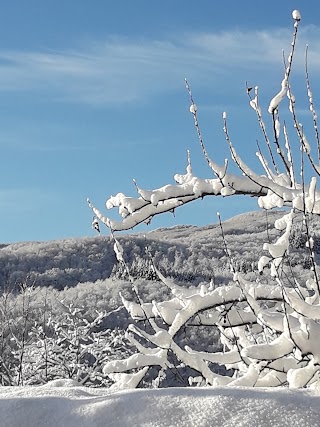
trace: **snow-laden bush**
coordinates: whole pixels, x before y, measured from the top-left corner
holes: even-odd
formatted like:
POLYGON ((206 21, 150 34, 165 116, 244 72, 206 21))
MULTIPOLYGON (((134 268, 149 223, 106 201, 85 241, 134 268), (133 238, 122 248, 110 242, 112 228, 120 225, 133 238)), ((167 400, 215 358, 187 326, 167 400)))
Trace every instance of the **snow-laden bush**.
POLYGON ((110 318, 113 314, 117 315, 116 310, 107 313, 92 307, 91 311, 79 304, 70 303, 67 298, 68 291, 58 293, 56 290, 31 287, 24 284, 20 288, 20 292, 16 293, 11 290, 4 291, 0 297, 0 385, 32 385, 43 384, 56 379, 71 379, 82 385, 91 386, 111 386, 111 381, 102 374, 102 369, 106 361, 132 353, 125 339, 124 331, 112 322, 110 318))
POLYGON ((234 283, 226 286, 213 283, 190 289, 180 286, 164 277, 154 265, 158 277, 171 290, 172 298, 161 302, 143 303, 135 287, 136 303, 123 298, 123 303, 133 318, 147 320, 147 330, 131 324, 126 335, 138 352, 125 359, 109 361, 104 367, 104 374, 113 378, 119 386, 136 386, 151 367, 159 367, 159 378, 163 377, 168 369, 175 369, 174 362, 191 368, 198 373, 189 378, 189 384, 241 386, 277 386, 288 385, 293 388, 320 386, 320 283, 314 248, 315 241, 309 226, 310 217, 320 214, 320 193, 316 185, 320 174, 320 145, 316 112, 309 79, 307 53, 306 48, 306 87, 315 138, 316 156, 312 151, 311 144, 306 137, 304 125, 299 121, 295 98, 290 80, 301 14, 295 10, 292 15, 294 22, 293 34, 289 56, 284 58, 284 73, 279 92, 273 96, 267 109, 271 119, 270 132, 264 120, 257 87, 247 87, 249 103, 257 118, 265 144, 265 151, 258 145, 257 155, 262 172, 254 171, 238 155, 231 140, 226 113, 222 116, 224 134, 232 159, 238 170, 238 174, 231 173, 228 160, 221 166, 210 158, 203 140, 198 120, 198 111, 187 80, 186 85, 191 101, 190 109, 203 154, 215 178, 200 179, 193 172, 189 152, 186 174, 175 174, 176 184, 169 184, 155 190, 142 190, 135 181, 139 197, 129 197, 121 193, 109 198, 106 203, 108 209, 117 207, 122 218, 119 222, 108 218, 89 202, 95 217, 109 228, 114 239, 114 248, 118 261, 124 265, 123 252, 114 232, 130 229, 143 222, 149 223, 154 215, 172 211, 192 201, 208 196, 224 196, 243 195, 257 198, 260 209, 284 208, 284 215, 273 224, 279 234, 274 241, 268 241, 263 244, 264 255, 257 260, 257 280, 249 280, 238 268, 224 240, 226 254, 229 258, 234 283), (175 339, 182 329, 194 322, 219 330, 223 351, 216 352, 199 351, 197 346, 180 346, 175 339), (307 277, 298 277, 290 264, 289 247, 291 233, 297 221, 302 223, 305 258, 309 271, 307 277), (283 111, 285 122, 280 119, 280 108, 286 101, 288 110, 283 111), (232 370, 232 376, 228 371, 217 372, 216 365, 232 370), (133 370, 133 374, 125 373, 133 370))
POLYGON ((130 353, 124 341, 124 335, 122 331, 116 328, 112 330, 100 327, 107 313, 97 312, 93 320, 86 319, 82 309, 71 305, 64 305, 64 311, 58 320, 46 313, 43 323, 35 322, 29 333, 30 341, 25 350, 22 372, 23 384, 39 384, 58 379, 72 379, 79 384, 90 386, 105 386, 110 385, 110 381, 106 380, 102 374, 102 367, 107 360, 130 353))

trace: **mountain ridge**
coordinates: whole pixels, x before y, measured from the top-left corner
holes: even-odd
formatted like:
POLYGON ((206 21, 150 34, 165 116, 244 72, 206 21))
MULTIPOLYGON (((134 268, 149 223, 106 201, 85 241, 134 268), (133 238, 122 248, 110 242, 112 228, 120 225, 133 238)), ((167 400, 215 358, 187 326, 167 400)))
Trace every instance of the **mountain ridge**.
MULTIPOLYGON (((0 282, 2 287, 8 285, 12 286, 27 281, 38 286, 52 286, 58 289, 86 282, 93 282, 111 277, 124 278, 125 273, 118 264, 113 249, 113 243, 110 236, 97 236, 93 237, 73 238, 43 242, 23 242, 0 245, 0 282)), ((117 237, 124 249, 124 256, 135 278, 150 274, 150 262, 146 254, 146 246, 150 249, 154 262, 165 274, 187 282, 210 280, 210 277, 224 276, 229 267, 219 224, 209 224, 205 226, 179 225, 173 227, 151 230, 146 233, 119 234, 117 237)), ((284 213, 277 211, 267 212, 255 211, 238 215, 223 222, 225 240, 233 256, 235 264, 245 272, 253 270, 252 264, 257 261, 265 241, 279 234, 273 227, 274 220, 284 213)), ((320 230, 319 220, 317 220, 315 229, 320 230)))

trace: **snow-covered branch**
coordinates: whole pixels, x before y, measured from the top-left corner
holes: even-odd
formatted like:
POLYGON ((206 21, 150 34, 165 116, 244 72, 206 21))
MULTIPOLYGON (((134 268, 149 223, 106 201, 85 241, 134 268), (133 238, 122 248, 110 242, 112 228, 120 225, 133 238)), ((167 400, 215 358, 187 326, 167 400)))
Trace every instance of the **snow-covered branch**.
MULTIPOLYGON (((252 168, 237 152, 228 128, 227 113, 222 113, 223 130, 230 156, 239 173, 231 173, 229 159, 220 165, 210 157, 202 135, 199 123, 199 109, 196 105, 188 81, 186 86, 190 99, 190 108, 202 152, 210 170, 210 176, 206 179, 199 178, 193 173, 189 151, 186 173, 174 175, 175 184, 168 184, 156 189, 144 190, 134 181, 138 197, 129 197, 120 192, 106 201, 107 209, 117 208, 121 219, 115 220, 105 215, 89 201, 89 205, 97 219, 110 229, 115 240, 114 232, 133 228, 143 222, 149 223, 155 215, 170 212, 188 203, 207 196, 227 196, 240 195, 258 198, 259 208, 267 209, 290 207, 275 223, 276 237, 272 242, 269 238, 263 245, 264 254, 257 260, 258 265, 256 281, 250 280, 236 270, 225 241, 225 251, 230 260, 233 281, 229 286, 221 285, 214 289, 203 284, 197 288, 186 288, 163 276, 155 265, 154 269, 159 278, 171 292, 171 296, 167 301, 143 303, 139 298, 137 302, 129 301, 122 297, 123 304, 135 321, 148 320, 153 332, 136 325, 129 328, 128 339, 137 349, 138 353, 125 359, 108 362, 103 372, 107 375, 158 365, 162 371, 175 368, 175 363, 181 363, 202 376, 204 382, 210 385, 247 386, 277 386, 287 384, 293 388, 319 384, 320 343, 318 337, 320 333, 320 294, 316 261, 313 246, 313 238, 308 227, 308 216, 320 214, 320 192, 317 187, 317 178, 320 173, 319 160, 313 158, 312 145, 307 139, 304 127, 298 120, 296 102, 290 82, 301 14, 296 9, 292 14, 294 22, 289 56, 284 59, 284 73, 278 93, 272 97, 267 109, 271 119, 271 138, 264 120, 258 94, 258 86, 253 89, 247 86, 250 106, 256 115, 267 150, 266 155, 259 144, 256 155, 260 163, 259 168, 252 168), (189 325, 210 326, 219 332, 222 349, 215 353, 179 345, 178 334, 189 325), (296 219, 302 217, 306 233, 306 252, 312 266, 307 276, 298 281, 294 275, 290 261, 290 238, 296 219), (280 111, 287 97, 290 122, 281 123, 280 111), (214 364, 232 370, 233 375, 222 375, 215 371, 214 364), (268 278, 268 283, 261 283, 258 274, 268 278), (305 174, 308 167, 312 173, 305 174)), ((306 77, 309 105, 315 131, 315 146, 320 153, 317 121, 308 72, 306 63, 306 77)), ((119 260, 124 261, 117 245, 114 246, 119 260)), ((141 378, 139 369, 133 378, 141 378)), ((191 378, 189 384, 197 381, 191 378)))
MULTIPOLYGON (((198 110, 193 98, 190 87, 186 80, 186 86, 189 93, 191 103, 190 110, 193 116, 202 152, 215 178, 202 179, 193 174, 189 151, 186 174, 178 174, 174 176, 175 184, 167 184, 160 188, 149 190, 142 189, 134 181, 139 197, 130 197, 120 193, 109 198, 106 202, 107 209, 117 208, 121 220, 114 220, 104 214, 88 200, 89 205, 97 219, 114 231, 127 230, 133 228, 143 222, 149 223, 155 215, 173 211, 189 202, 208 196, 218 196, 245 195, 259 198, 258 203, 261 208, 270 209, 277 207, 289 206, 309 213, 320 214, 320 194, 316 187, 316 177, 312 178, 309 186, 302 182, 298 182, 289 137, 287 124, 283 126, 283 148, 281 144, 281 124, 279 118, 279 107, 287 95, 290 102, 288 108, 292 116, 292 122, 298 138, 300 149, 306 153, 315 173, 319 175, 320 168, 312 157, 310 144, 307 140, 302 124, 298 120, 295 107, 295 100, 289 82, 295 50, 300 15, 298 11, 293 11, 294 29, 290 52, 280 90, 271 100, 268 109, 273 121, 272 129, 276 150, 272 146, 262 114, 258 98, 258 88, 255 86, 255 97, 251 97, 250 92, 251 88, 247 88, 251 106, 256 113, 273 166, 273 170, 268 166, 268 162, 260 147, 256 154, 263 168, 265 174, 255 172, 239 157, 231 141, 227 125, 227 114, 223 112, 223 128, 233 161, 239 169, 240 175, 234 175, 228 171, 228 160, 221 166, 211 159, 205 146, 199 125, 198 110), (277 157, 284 169, 282 173, 276 163, 277 157)), ((313 115, 314 126, 317 131, 316 117, 310 85, 309 76, 307 71, 307 85, 311 111, 313 115)), ((316 132, 316 143, 318 151, 319 140, 316 132)))
POLYGON ((98 219, 113 231, 128 230, 143 222, 150 222, 155 215, 174 211, 175 209, 205 196, 218 196, 243 195, 259 198, 258 202, 260 207, 265 209, 278 208, 285 206, 291 206, 302 211, 304 196, 306 200, 306 212, 320 214, 320 192, 315 188, 316 180, 312 179, 310 186, 305 189, 306 195, 301 188, 292 188, 283 174, 271 179, 265 176, 260 176, 248 170, 239 157, 235 157, 246 176, 238 176, 227 173, 220 179, 201 179, 191 175, 180 176, 177 185, 167 185, 158 189, 145 191, 139 188, 140 198, 127 197, 122 192, 109 198, 106 203, 107 208, 118 208, 122 221, 113 220, 106 216, 98 209, 89 202, 91 208, 98 219))

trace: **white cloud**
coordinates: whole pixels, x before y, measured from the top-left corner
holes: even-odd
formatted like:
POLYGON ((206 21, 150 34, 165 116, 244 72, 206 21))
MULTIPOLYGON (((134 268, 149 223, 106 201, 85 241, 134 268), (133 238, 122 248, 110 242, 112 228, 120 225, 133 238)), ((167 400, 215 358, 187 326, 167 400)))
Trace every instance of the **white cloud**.
MULTIPOLYGON (((275 66, 282 67, 281 49, 290 50, 291 30, 278 30, 269 31, 237 31, 217 33, 196 33, 181 35, 169 40, 135 40, 114 37, 76 50, 66 50, 62 52, 50 52, 0 51, 0 91, 31 91, 46 94, 55 99, 93 104, 108 104, 113 105, 130 102, 138 102, 158 93, 163 93, 182 87, 185 75, 209 86, 219 85, 221 78, 227 79, 240 71, 261 74, 265 74, 275 66)), ((315 51, 320 41, 320 29, 311 25, 300 32, 298 61, 303 62, 305 42, 310 44, 310 63, 320 66, 320 55, 315 51)))

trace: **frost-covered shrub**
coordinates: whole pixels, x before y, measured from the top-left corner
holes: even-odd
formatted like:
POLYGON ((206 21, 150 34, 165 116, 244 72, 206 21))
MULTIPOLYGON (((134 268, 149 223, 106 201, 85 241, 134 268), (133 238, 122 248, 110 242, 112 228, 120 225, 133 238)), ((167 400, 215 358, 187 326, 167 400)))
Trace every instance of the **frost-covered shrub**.
MULTIPOLYGON (((120 327, 110 320, 112 312, 110 308, 110 301, 104 303, 110 309, 108 313, 99 309, 98 304, 90 306, 86 298, 81 298, 81 284, 75 303, 68 302, 71 297, 69 290, 59 292, 54 289, 46 289, 23 285, 18 294, 11 289, 2 293, 0 297, 0 385, 9 385, 43 384, 50 380, 64 378, 70 378, 88 386, 105 386, 110 384, 110 380, 106 379, 102 374, 102 369, 105 362, 132 352, 126 340, 124 331, 121 327, 121 323, 129 324, 125 319, 121 319, 120 327), (89 306, 81 306, 80 302, 86 302, 89 306)), ((101 298, 105 285, 99 292, 101 298)), ((89 289, 86 290, 85 297, 89 294, 89 289)), ((72 287, 73 298, 76 293, 72 287)), ((97 294, 97 283, 95 286, 97 294)), ((118 301, 115 306, 119 305, 118 301)))
POLYGON ((41 384, 55 379, 64 378, 73 379, 79 383, 88 386, 106 386, 111 383, 102 375, 102 367, 107 361, 125 354, 130 354, 129 345, 125 343, 124 332, 118 329, 108 329, 98 330, 106 313, 98 313, 92 321, 88 321, 83 315, 82 310, 72 306, 65 306, 65 314, 57 322, 50 317, 45 325, 35 324, 30 333, 33 338, 25 350, 24 362, 22 367, 24 384, 41 384))

